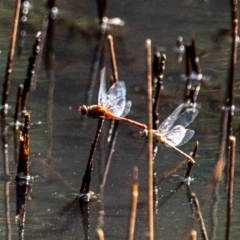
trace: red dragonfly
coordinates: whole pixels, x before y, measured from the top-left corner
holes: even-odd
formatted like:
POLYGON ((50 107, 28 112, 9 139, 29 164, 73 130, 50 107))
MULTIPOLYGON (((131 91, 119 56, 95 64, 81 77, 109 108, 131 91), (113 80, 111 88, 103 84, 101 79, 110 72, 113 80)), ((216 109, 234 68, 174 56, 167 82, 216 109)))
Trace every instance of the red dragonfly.
POLYGON ((143 129, 147 129, 146 125, 124 117, 130 112, 131 105, 131 101, 126 101, 126 89, 124 81, 118 81, 113 84, 107 92, 106 91, 105 68, 101 69, 100 85, 98 99, 98 104, 89 106, 84 105, 80 106, 78 110, 80 114, 85 115, 91 118, 98 118, 102 117, 108 119, 122 120, 130 123, 143 129))

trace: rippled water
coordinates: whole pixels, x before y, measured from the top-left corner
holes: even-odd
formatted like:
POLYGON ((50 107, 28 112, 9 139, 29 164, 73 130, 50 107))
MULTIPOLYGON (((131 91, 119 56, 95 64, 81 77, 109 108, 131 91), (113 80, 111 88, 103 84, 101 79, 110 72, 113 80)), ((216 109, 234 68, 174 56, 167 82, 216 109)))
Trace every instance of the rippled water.
MULTIPOLYGON (((87 95, 93 60, 96 53, 98 28, 96 4, 88 1, 60 1, 58 7, 59 11, 56 20, 54 43, 55 56, 53 69, 49 69, 43 57, 38 72, 35 90, 30 93, 28 108, 31 113, 30 139, 31 143, 31 176, 33 177, 31 199, 26 201, 26 214, 24 230, 24 239, 97 239, 96 229, 100 210, 104 208, 104 229, 105 239, 123 239, 127 237, 130 211, 132 170, 135 165, 139 167, 139 195, 137 211, 135 239, 147 239, 147 146, 145 141, 137 136, 139 131, 136 127, 123 122, 119 124, 118 138, 106 182, 103 201, 81 206, 75 196, 79 191, 90 149, 97 126, 97 120, 78 115, 78 107, 87 102, 87 95)), ((133 104, 128 117, 146 124, 147 121, 146 60, 145 40, 151 38, 153 47, 160 47, 162 53, 167 54, 167 59, 163 90, 160 106, 160 117, 162 122, 183 100, 185 63, 177 63, 175 48, 177 37, 182 35, 185 43, 190 43, 191 37, 194 33, 204 79, 198 99, 199 115, 191 125, 195 132, 194 138, 180 149, 188 152, 192 151, 196 140, 200 143, 197 160, 192 171, 193 182, 189 188, 198 196, 206 226, 210 239, 224 239, 225 234, 227 194, 225 188, 225 174, 219 183, 214 184, 212 180, 216 160, 219 155, 219 146, 221 131, 222 108, 225 96, 225 83, 228 77, 228 71, 231 41, 227 29, 230 28, 230 7, 227 2, 211 1, 163 1, 126 0, 109 2, 108 18, 119 17, 125 22, 125 26, 111 26, 109 33, 113 35, 119 75, 119 79, 125 80, 127 88, 127 97, 133 104)), ((160 185, 158 212, 155 216, 155 239, 188 239, 190 230, 195 229, 201 234, 197 219, 193 220, 191 208, 187 195, 189 189, 185 184, 178 187, 188 166, 184 165, 160 185)), ((15 55, 9 103, 13 108, 9 109, 8 122, 12 122, 18 85, 24 81, 29 58, 36 33, 42 29, 44 5, 37 1, 33 1, 29 10, 24 48, 21 56, 15 55)), ((2 179, 0 183, 1 197, 1 209, 0 236, 9 239, 18 239, 18 225, 15 221, 16 209, 16 191, 15 182, 2 179)), ((11 31, 14 4, 2 0, 0 14, 1 23, 0 46, 1 53, 0 57, 1 79, 5 78, 4 74, 11 31)), ((161 147, 155 163, 157 181, 181 159, 180 155, 172 149, 161 147)), ((103 167, 101 161, 107 157, 105 131, 96 151, 91 187, 91 191, 98 192, 100 179, 103 167)), ((238 220, 239 216, 238 201, 240 185, 238 178, 238 163, 236 163, 232 226, 232 239, 239 238, 238 220)), ((16 169, 14 162, 14 140, 12 128, 8 128, 9 169, 11 176, 15 177, 16 169)), ((239 102, 237 97, 236 102, 236 112, 233 125, 238 138, 239 102)), ((107 44, 105 54, 108 75, 111 69, 107 44)), ((92 102, 97 103, 98 84, 95 84, 92 102)), ((3 177, 4 171, 2 167, 0 172, 3 177)), ((109 122, 105 121, 105 130, 109 122)), ((235 76, 238 80, 239 70, 235 76)), ((240 154, 237 149, 237 160, 240 154)))

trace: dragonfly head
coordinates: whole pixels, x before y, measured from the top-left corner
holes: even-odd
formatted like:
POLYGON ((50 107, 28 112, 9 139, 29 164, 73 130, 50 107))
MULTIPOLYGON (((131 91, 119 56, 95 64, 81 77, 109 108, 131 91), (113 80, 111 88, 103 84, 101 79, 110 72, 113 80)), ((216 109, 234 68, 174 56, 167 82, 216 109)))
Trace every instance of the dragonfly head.
POLYGON ((79 107, 78 112, 82 115, 86 115, 88 112, 88 107, 85 105, 83 105, 79 107))
POLYGON ((148 135, 148 130, 146 129, 140 132, 139 133, 140 137, 147 137, 148 135))

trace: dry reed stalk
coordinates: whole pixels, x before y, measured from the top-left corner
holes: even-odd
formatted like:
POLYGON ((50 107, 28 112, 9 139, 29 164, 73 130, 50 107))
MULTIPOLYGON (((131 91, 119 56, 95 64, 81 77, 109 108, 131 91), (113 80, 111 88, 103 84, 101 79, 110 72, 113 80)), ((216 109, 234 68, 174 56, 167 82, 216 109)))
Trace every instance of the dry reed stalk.
POLYGON ((138 168, 135 166, 133 169, 133 175, 132 192, 132 197, 131 212, 129 224, 128 240, 133 240, 134 238, 135 225, 136 217, 137 206, 138 196, 138 168))
MULTIPOLYGON (((153 206, 153 142, 152 133, 153 132, 149 131, 148 138, 148 238, 149 240, 153 240, 154 239, 154 235, 153 206)), ((152 77, 151 56, 151 40, 147 38, 146 43, 147 64, 147 78, 148 98, 148 129, 152 129, 153 126, 152 121, 152 77)))
POLYGON ((108 35, 108 42, 109 46, 110 54, 112 69, 113 74, 114 82, 117 82, 118 80, 118 72, 117 68, 116 59, 114 47, 113 37, 110 35, 108 35))
MULTIPOLYGON (((154 72, 155 72, 156 82, 157 80, 154 93, 155 92, 153 100, 153 129, 157 130, 159 125, 159 106, 161 90, 163 85, 163 80, 165 67, 166 61, 166 55, 164 54, 160 57, 159 55, 159 59, 158 64, 155 68, 157 67, 154 72)), ((157 58, 158 54, 155 54, 155 61, 157 61, 157 58)), ((156 64, 155 62, 154 66, 156 64)), ((159 54, 160 56, 160 53, 159 54)))
POLYGON ((8 57, 4 80, 3 87, 2 101, 3 113, 7 113, 8 108, 7 103, 8 105, 8 99, 10 87, 11 76, 13 65, 13 60, 15 49, 17 34, 17 33, 19 18, 21 4, 21 0, 16 0, 15 10, 11 38, 8 57))
MULTIPOLYGON (((116 61, 116 57, 114 47, 113 37, 110 35, 109 34, 107 38, 108 40, 109 49, 110 53, 110 57, 112 69, 112 73, 113 81, 111 81, 111 86, 114 82, 115 84, 118 80, 118 73, 116 61)), ((115 119, 111 120, 110 129, 109 127, 109 132, 108 136, 107 141, 110 142, 114 141, 113 136, 113 131, 115 127, 116 138, 117 136, 117 131, 118 127, 114 125, 116 125, 115 119)), ((112 150, 115 151, 113 150, 115 149, 110 149, 110 154, 112 154, 111 152, 112 150)), ((112 143, 110 144, 114 147, 112 144, 112 143)))
MULTIPOLYGON (((191 172, 193 165, 193 164, 190 160, 188 163, 188 167, 184 178, 186 179, 184 180, 191 180, 189 179, 190 177, 191 172)), ((197 152, 199 148, 199 142, 197 141, 194 148, 193 153, 192 152, 191 157, 195 160, 197 152)))
POLYGON ((103 18, 107 16, 107 0, 99 0, 97 1, 98 11, 99 23, 102 24, 103 22, 103 18))
POLYGON ((27 113, 25 113, 24 127, 23 130, 20 135, 19 144, 19 153, 17 169, 17 174, 16 179, 20 179, 25 178, 25 179, 29 177, 29 171, 30 163, 29 154, 30 150, 29 139, 30 119, 30 115, 27 111, 27 113))
POLYGON ((79 193, 80 199, 81 199, 86 202, 89 202, 90 198, 90 190, 91 176, 93 168, 93 156, 95 152, 96 148, 101 132, 104 121, 104 118, 99 118, 98 123, 97 129, 93 143, 92 143, 90 152, 87 165, 85 171, 82 181, 81 187, 79 193))
POLYGON ((18 129, 19 125, 19 120, 21 113, 21 101, 23 89, 23 85, 21 83, 18 88, 17 97, 17 99, 15 109, 14 120, 15 128, 18 129))
POLYGON ((98 236, 98 240, 104 240, 105 238, 104 237, 104 233, 102 229, 103 228, 98 228, 96 229, 98 236))
POLYGON ((232 34, 232 41, 231 56, 230 60, 229 79, 226 100, 226 109, 228 112, 228 124, 227 126, 228 136, 232 135, 233 130, 232 129, 232 120, 234 113, 235 108, 234 104, 235 88, 235 72, 237 60, 238 37, 238 1, 236 0, 231 0, 231 6, 232 34))
POLYGON ((21 110, 26 112, 28 100, 29 97, 30 87, 35 74, 36 60, 36 58, 40 51, 41 32, 38 32, 36 35, 35 43, 34 43, 32 55, 29 59, 29 61, 26 78, 25 79, 23 90, 21 100, 21 110))
POLYGON ((196 230, 192 230, 190 234, 190 240, 197 240, 197 234, 196 230))
POLYGON ((203 240, 207 240, 209 239, 207 233, 203 218, 199 203, 199 202, 194 192, 193 194, 192 192, 191 196, 193 200, 194 205, 196 214, 199 220, 199 221, 201 228, 201 229, 203 240))
POLYGON ((226 238, 224 239, 228 240, 230 239, 231 221, 232 212, 233 204, 233 196, 234 178, 235 160, 236 143, 236 139, 235 137, 231 135, 229 138, 230 144, 230 159, 228 173, 228 191, 227 210, 227 214, 226 233, 226 238))

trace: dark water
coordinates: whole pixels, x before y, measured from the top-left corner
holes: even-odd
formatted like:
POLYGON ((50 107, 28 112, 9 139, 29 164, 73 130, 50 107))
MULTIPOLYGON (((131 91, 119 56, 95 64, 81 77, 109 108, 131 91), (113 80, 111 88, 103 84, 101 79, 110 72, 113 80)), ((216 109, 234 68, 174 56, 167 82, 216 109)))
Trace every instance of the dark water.
MULTIPOLYGON (((28 108, 31 112, 31 175, 35 178, 32 182, 32 200, 27 200, 24 233, 24 239, 89 239, 97 239, 96 229, 98 222, 99 210, 104 208, 104 229, 105 239, 125 239, 127 235, 130 210, 132 170, 135 165, 139 167, 139 196, 136 223, 135 239, 147 239, 147 149, 145 141, 138 137, 139 128, 125 123, 119 123, 119 132, 115 150, 107 178, 102 205, 97 202, 81 207, 74 194, 78 193, 97 125, 97 120, 78 115, 77 107, 87 102, 87 94, 93 59, 96 53, 98 27, 97 22, 97 5, 88 1, 60 1, 58 7, 59 12, 56 21, 54 40, 55 61, 53 69, 42 59, 38 73, 35 90, 30 93, 28 108)), ((119 78, 126 82, 128 99, 134 103, 128 117, 146 124, 147 120, 146 62, 145 43, 146 39, 152 39, 152 47, 159 47, 167 56, 164 86, 160 107, 161 122, 183 101, 183 92, 185 85, 183 77, 185 70, 184 63, 176 63, 175 43, 178 36, 183 36, 185 44, 189 42, 194 33, 204 79, 198 99, 199 115, 191 126, 196 132, 192 140, 180 148, 187 152, 191 152, 197 139, 200 144, 197 160, 192 172, 193 182, 190 190, 198 195, 206 227, 210 239, 224 239, 225 231, 227 194, 225 188, 225 176, 217 185, 212 182, 215 163, 219 155, 219 145, 221 133, 222 108, 224 101, 229 62, 231 40, 226 29, 230 28, 230 6, 227 1, 166 1, 122 0, 124 1, 109 1, 108 18, 119 17, 125 22, 125 26, 112 26, 108 31, 114 38, 119 78)), ((190 230, 196 229, 200 240, 201 233, 198 221, 191 218, 191 206, 188 201, 187 194, 188 188, 184 185, 170 197, 186 172, 186 164, 160 185, 158 214, 155 215, 155 239, 188 239, 190 230)), ((13 107, 9 110, 9 122, 12 121, 18 85, 24 81, 28 58, 31 53, 36 32, 42 29, 44 6, 41 2, 31 2, 26 29, 25 45, 21 56, 15 56, 9 104, 13 107)), ((18 225, 15 221, 16 209, 16 189, 14 181, 0 180, 1 196, 1 207, 0 235, 2 239, 18 239, 18 225), (5 197, 9 190, 9 198, 5 197), (5 203, 6 198, 9 204, 5 203)), ((0 9, 1 23, 0 46, 1 53, 0 58, 1 78, 3 80, 11 30, 14 4, 3 1, 0 9)), ((158 179, 173 167, 182 157, 173 150, 162 147, 159 151, 155 167, 158 179)), ((239 217, 238 201, 240 185, 238 178, 238 161, 236 165, 233 208, 232 230, 231 235, 233 240, 239 238, 240 233, 238 221, 239 217)), ((98 192, 100 175, 102 168, 100 162, 107 154, 105 141, 101 141, 96 152, 91 187, 92 191, 98 192)), ((15 175, 13 132, 9 126, 8 136, 9 152, 9 169, 11 176, 15 175)), ((239 125, 239 95, 236 91, 236 112, 233 126, 237 136, 239 125)), ((106 56, 107 74, 112 73, 107 46, 106 56)), ((93 103, 97 102, 98 83, 94 88, 93 103)), ((240 157, 237 149, 236 161, 240 157)), ((5 172, 0 169, 2 177, 5 172)), ((109 126, 106 120, 105 129, 109 126)), ((235 77, 239 78, 239 70, 235 77)))

